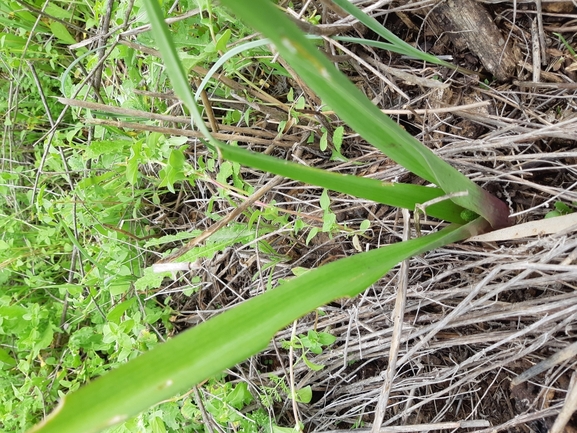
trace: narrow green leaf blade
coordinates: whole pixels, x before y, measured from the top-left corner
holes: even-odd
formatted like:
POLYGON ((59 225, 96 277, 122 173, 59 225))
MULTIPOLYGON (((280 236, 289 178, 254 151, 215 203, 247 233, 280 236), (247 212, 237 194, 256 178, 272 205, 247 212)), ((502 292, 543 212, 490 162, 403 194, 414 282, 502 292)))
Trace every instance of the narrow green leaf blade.
POLYGON ((409 257, 468 237, 486 229, 486 221, 479 219, 464 226, 450 226, 434 234, 352 256, 310 271, 274 289, 241 304, 181 334, 65 397, 56 410, 42 423, 33 428, 29 433, 94 433, 123 421, 154 404, 188 390, 196 384, 264 349, 277 331, 314 309, 339 298, 355 296, 377 281, 397 263, 409 257))
POLYGON ((348 0, 331 0, 346 12, 356 18, 367 27, 390 42, 392 46, 391 49, 398 53, 401 53, 414 58, 455 69, 457 67, 448 62, 439 59, 433 55, 424 52, 412 46, 401 39, 382 25, 372 17, 368 15, 363 11, 355 6, 348 0))
POLYGON ((455 193, 467 191, 469 195, 452 199, 461 206, 474 211, 489 221, 494 228, 508 225, 508 206, 475 184, 465 176, 435 155, 431 150, 423 145, 384 114, 325 57, 318 50, 293 23, 269 0, 222 0, 223 4, 232 9, 235 14, 271 40, 278 51, 307 84, 312 89, 348 124, 365 139, 395 161, 419 176, 439 186, 447 193, 455 193))
MULTIPOLYGON (((310 184, 320 186, 335 191, 393 206, 414 210, 416 204, 421 204, 445 194, 441 189, 410 184, 396 183, 388 183, 377 180, 331 172, 290 162, 262 154, 254 153, 240 147, 217 144, 223 158, 237 162, 241 164, 310 184)), ((448 199, 427 208, 427 214, 449 222, 464 223, 461 214, 462 208, 448 199)))
POLYGON ((52 33, 57 39, 67 44, 74 44, 77 42, 74 38, 69 32, 67 28, 61 23, 56 21, 52 21, 49 25, 52 33))
POLYGON ((191 111, 192 116, 198 129, 206 136, 209 141, 213 140, 203 120, 191 90, 183 65, 178 56, 177 50, 168 28, 164 20, 163 14, 158 1, 154 0, 145 0, 145 4, 151 24, 151 29, 157 43, 166 67, 166 71, 174 88, 175 93, 185 104, 191 111))

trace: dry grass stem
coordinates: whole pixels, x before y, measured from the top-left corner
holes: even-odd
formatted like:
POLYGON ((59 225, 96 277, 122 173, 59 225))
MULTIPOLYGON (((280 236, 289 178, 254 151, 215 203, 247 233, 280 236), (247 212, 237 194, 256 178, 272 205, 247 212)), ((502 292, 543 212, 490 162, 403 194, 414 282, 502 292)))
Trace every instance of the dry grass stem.
MULTIPOLYGON (((392 320, 394 325, 391 340, 391 345, 389 349, 389 360, 387 368, 383 376, 383 383, 376 407, 375 418, 371 432, 376 433, 380 431, 385 416, 385 412, 388 402, 396 370, 398 356, 403 326, 405 309, 409 267, 409 260, 404 260, 401 264, 398 275, 399 279, 395 304, 392 316, 392 320)), ((403 209, 403 241, 410 239, 410 215, 408 209, 403 209)))

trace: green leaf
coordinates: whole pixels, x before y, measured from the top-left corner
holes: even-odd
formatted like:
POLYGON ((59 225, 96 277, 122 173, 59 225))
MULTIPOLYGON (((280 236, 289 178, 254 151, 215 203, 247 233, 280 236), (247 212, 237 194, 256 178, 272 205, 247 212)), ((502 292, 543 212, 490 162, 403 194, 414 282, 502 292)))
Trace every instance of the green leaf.
POLYGON ((312 227, 307 236, 306 241, 305 239, 305 244, 308 246, 311 240, 316 236, 320 229, 317 227, 312 227))
POLYGON ((335 229, 337 224, 336 221, 336 215, 333 213, 329 211, 325 211, 323 215, 323 224, 322 231, 325 232, 330 232, 334 229, 335 229))
POLYGON ((544 219, 554 218, 563 215, 558 211, 549 211, 544 217, 544 219))
POLYGON ((34 351, 37 353, 46 348, 51 344, 53 337, 54 332, 52 326, 48 325, 44 330, 41 335, 39 339, 35 342, 34 347, 34 351))
POLYGON ((132 185, 136 184, 138 177, 139 172, 138 169, 141 158, 142 146, 142 141, 135 141, 131 147, 131 155, 127 162, 126 171, 126 177, 129 183, 132 185))
POLYGON ((320 201, 320 205, 323 210, 329 210, 330 208, 330 199, 329 197, 326 189, 325 188, 321 194, 320 201))
POLYGON ((328 131, 326 130, 325 129, 321 137, 319 145, 321 151, 325 152, 328 146, 328 131))
POLYGON ((343 126, 339 126, 334 130, 333 137, 333 143, 335 147, 336 151, 340 153, 344 134, 344 128, 343 126))
POLYGON ((69 32, 67 28, 61 22, 52 21, 49 25, 50 29, 52 33, 57 39, 66 44, 74 44, 77 42, 74 38, 69 32))
POLYGON ((159 288, 161 285, 165 277, 172 275, 170 272, 165 272, 157 273, 152 271, 154 270, 150 267, 145 269, 142 276, 136 280, 134 284, 137 291, 144 291, 151 288, 159 288))
POLYGON ((111 296, 116 296, 124 294, 128 292, 132 286, 133 280, 132 278, 122 277, 117 276, 106 286, 111 296))
POLYGON ((106 316, 108 321, 118 324, 120 323, 120 319, 125 312, 136 302, 136 298, 133 297, 116 305, 106 316))
POLYGON ((355 296, 382 277, 395 264, 413 255, 463 239, 486 229, 488 223, 480 219, 461 227, 450 226, 434 234, 363 253, 328 264, 287 282, 180 334, 63 398, 60 405, 44 422, 33 428, 30 432, 55 433, 93 433, 127 419, 150 406, 187 390, 196 384, 219 373, 265 348, 276 332, 310 311, 339 298, 355 296))
MULTIPOLYGON (((306 183, 319 186, 358 197, 397 207, 401 207, 414 210, 416 204, 425 202, 445 195, 441 189, 417 185, 397 183, 386 183, 375 179, 371 179, 331 172, 278 159, 264 154, 254 153, 240 147, 217 144, 222 157, 245 165, 306 183)), ((464 209, 448 199, 437 204, 427 207, 427 214, 450 222, 463 223, 460 213, 464 209)))
POLYGON ((92 142, 85 152, 85 157, 93 159, 100 157, 101 155, 113 153, 120 153, 123 149, 129 142, 124 140, 110 140, 108 141, 96 141, 92 142))
POLYGON ((318 364, 314 363, 307 358, 307 357, 303 355, 302 358, 307 367, 313 371, 318 371, 322 370, 325 366, 322 364, 318 364))
POLYGON ((147 10, 147 14, 152 27, 152 32, 158 45, 160 51, 175 94, 181 99, 191 112, 195 125, 203 134, 212 145, 215 142, 204 122, 197 104, 191 90, 187 75, 181 62, 173 40, 164 19, 163 13, 158 2, 150 0, 146 0, 145 3, 147 10))
POLYGON ((296 401, 302 403, 309 404, 312 399, 312 390, 310 386, 304 386, 306 387, 300 389, 296 391, 296 401))
POLYGON ((160 417, 156 416, 157 417, 153 417, 150 421, 150 425, 152 433, 166 433, 166 429, 165 425, 163 421, 160 417))
POLYGON ((168 161, 166 165, 159 173, 160 179, 161 177, 160 187, 166 186, 172 193, 175 193, 174 184, 180 181, 186 180, 187 178, 184 173, 185 156, 182 150, 178 149, 172 149, 170 153, 168 161))
POLYGON ((222 35, 217 39, 216 44, 216 50, 218 51, 222 51, 226 50, 226 43, 227 45, 230 38, 231 33, 230 29, 226 29, 222 35))
POLYGON ((328 346, 332 344, 336 341, 336 337, 331 334, 324 332, 319 332, 318 335, 319 340, 320 344, 324 346, 328 346))
POLYGON ((554 203, 554 207, 562 214, 564 215, 569 214, 573 212, 573 209, 563 202, 559 201, 558 201, 554 203))
POLYGON ((428 62, 445 66, 454 69, 457 67, 450 63, 439 59, 433 55, 421 51, 404 41, 387 29, 374 18, 367 14, 347 0, 333 0, 333 2, 352 16, 356 18, 368 28, 374 31, 374 32, 390 42, 386 49, 428 62))
POLYGON ((233 175, 233 170, 232 163, 229 161, 225 161, 221 164, 219 172, 217 175, 217 180, 222 184, 227 184, 227 179, 233 175))
POLYGON ((231 406, 239 410, 249 404, 253 401, 253 397, 248 389, 248 386, 246 382, 241 382, 235 386, 231 393, 227 395, 226 400, 231 406))
POLYGON ((0 347, 0 362, 6 364, 4 365, 8 367, 12 367, 17 364, 16 360, 4 349, 0 347))
POLYGON ((73 14, 71 12, 61 8, 53 3, 50 3, 46 5, 46 7, 45 12, 50 15, 63 20, 70 20, 73 18, 73 14))
POLYGON ((295 267, 291 269, 291 271, 293 274, 294 275, 298 277, 298 276, 302 275, 307 272, 310 271, 310 268, 299 267, 295 267))
POLYGON ((296 102, 294 108, 297 110, 301 110, 305 108, 306 102, 305 98, 302 96, 300 96, 296 102))
POLYGON ((576 59, 577 59, 577 55, 575 51, 562 35, 562 34, 553 32, 555 33, 552 33, 559 38, 571 55, 576 59))
POLYGON ((552 218, 564 215, 567 215, 573 212, 575 210, 563 202, 559 201, 558 201, 554 203, 555 210, 549 211, 544 217, 544 219, 552 218))
POLYGON ((13 305, 11 306, 4 306, 0 307, 0 316, 4 319, 20 319, 26 314, 27 310, 19 305, 13 305))

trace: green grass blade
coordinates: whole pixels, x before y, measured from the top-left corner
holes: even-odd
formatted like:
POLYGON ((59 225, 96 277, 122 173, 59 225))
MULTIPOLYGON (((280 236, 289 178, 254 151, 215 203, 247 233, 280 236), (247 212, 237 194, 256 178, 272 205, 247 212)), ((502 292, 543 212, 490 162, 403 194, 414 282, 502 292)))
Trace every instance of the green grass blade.
POLYGON ((456 66, 448 62, 439 59, 433 55, 421 51, 402 40, 382 25, 376 20, 368 15, 363 11, 355 6, 348 0, 331 0, 337 5, 345 11, 356 18, 368 28, 372 30, 379 35, 389 41, 392 46, 391 51, 403 54, 421 60, 455 69, 456 66))
POLYGON ((342 119, 365 139, 395 161, 419 176, 439 186, 447 193, 469 191, 467 196, 452 199, 461 206, 474 211, 489 221, 494 228, 508 225, 508 209, 505 204, 485 191, 451 166, 440 159, 429 149, 420 143, 379 110, 374 104, 321 54, 312 43, 273 3, 267 0, 222 0, 223 4, 232 9, 235 14, 271 40, 279 52, 301 77, 342 119))
POLYGON ((158 2, 150 0, 145 2, 152 30, 154 36, 166 67, 166 71, 174 88, 174 92, 189 109, 195 125, 212 144, 213 139, 201 116, 198 106, 191 91, 190 84, 186 76, 183 65, 178 56, 177 50, 168 28, 164 20, 163 13, 158 2))
MULTIPOLYGON (((413 138, 370 102, 344 75, 337 71, 327 59, 320 54, 304 34, 268 0, 222 1, 236 7, 235 11, 271 39, 289 62, 316 92, 333 107, 344 120, 369 141, 393 159, 418 175, 438 185, 447 193, 469 191, 469 196, 453 199, 459 206, 472 210, 486 218, 495 227, 505 225, 499 222, 501 214, 508 215, 508 209, 503 203, 480 188, 463 175, 440 159, 431 151, 413 138), (496 214, 495 209, 501 213, 496 214)), ((157 1, 146 0, 154 36, 161 50, 168 74, 177 94, 190 109, 197 125, 212 145, 224 149, 225 145, 212 138, 201 117, 184 70, 157 1)), ((448 221, 457 221, 452 216, 448 221)))
MULTIPOLYGON (((226 159, 245 165, 306 183, 323 187, 335 191, 393 206, 414 210, 416 204, 421 204, 445 194, 440 188, 431 188, 418 185, 398 183, 389 183, 371 179, 331 172, 286 161, 266 155, 251 152, 239 147, 223 145, 218 145, 222 156, 226 159)), ((437 204, 429 206, 426 211, 428 215, 447 221, 457 223, 465 223, 460 214, 464 209, 448 199, 437 204)))
POLYGON ((321 55, 311 41, 269 0, 223 0, 222 3, 232 9, 234 13, 271 40, 282 56, 310 87, 346 122, 365 139, 400 164, 424 179, 436 184, 436 180, 427 163, 415 149, 421 144, 385 115, 342 74, 332 64, 325 56, 321 55))
POLYGON ((468 237, 481 231, 487 223, 480 219, 463 226, 450 226, 432 235, 384 247, 337 261, 311 271, 217 316, 181 334, 65 397, 57 409, 44 422, 29 431, 39 433, 94 433, 118 423, 163 400, 188 391, 191 387, 264 349, 277 331, 316 308, 339 298, 356 296, 387 273, 395 264, 409 257, 468 237))
MULTIPOLYGON (((177 94, 190 109, 194 116, 196 123, 212 145, 219 148, 221 153, 224 157, 243 164, 297 180, 345 193, 372 200, 393 206, 403 207, 413 210, 416 203, 422 203, 445 194, 440 190, 409 185, 393 184, 385 184, 375 180, 358 178, 351 176, 345 176, 305 167, 263 155, 254 154, 243 149, 230 146, 213 139, 202 121, 187 78, 164 20, 159 5, 154 1, 147 1, 146 4, 149 9, 149 15, 152 25, 152 31, 159 46, 166 65, 167 72, 177 94)), ((429 215, 451 222, 462 223, 460 215, 462 207, 454 205, 451 201, 447 200, 427 209, 429 215)), ((397 125, 393 123, 394 127, 402 131, 397 125)))

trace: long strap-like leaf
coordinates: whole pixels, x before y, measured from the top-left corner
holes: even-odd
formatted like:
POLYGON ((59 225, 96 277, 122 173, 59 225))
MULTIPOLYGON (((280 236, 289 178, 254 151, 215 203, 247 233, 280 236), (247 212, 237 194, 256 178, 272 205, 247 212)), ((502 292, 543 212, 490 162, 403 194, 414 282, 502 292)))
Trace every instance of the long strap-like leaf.
POLYGON ((310 311, 339 298, 356 296, 387 273, 395 264, 411 256, 466 238, 483 230, 487 223, 480 218, 464 226, 450 226, 437 233, 424 237, 384 247, 337 261, 311 271, 280 286, 227 311, 183 333, 76 391, 67 396, 47 420, 30 431, 40 433, 94 433, 120 422, 161 401, 187 391, 196 384, 232 366, 265 348, 276 332, 310 311))
POLYGON ((283 14, 270 0, 221 0, 222 3, 234 11, 236 15, 259 31, 273 42, 277 50, 306 83, 313 90, 350 126, 364 138, 392 159, 417 175, 439 186, 447 193, 454 193, 468 191, 468 195, 452 199, 461 206, 472 210, 489 221, 494 228, 508 225, 508 208, 504 203, 475 184, 465 176, 435 155, 431 150, 420 143, 384 114, 327 59, 305 36, 300 29, 283 14))

